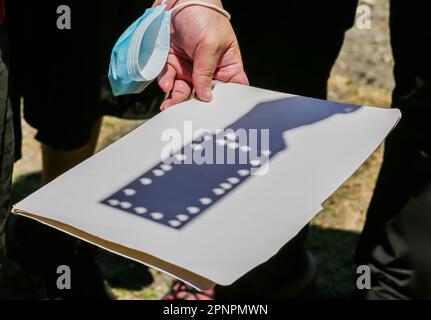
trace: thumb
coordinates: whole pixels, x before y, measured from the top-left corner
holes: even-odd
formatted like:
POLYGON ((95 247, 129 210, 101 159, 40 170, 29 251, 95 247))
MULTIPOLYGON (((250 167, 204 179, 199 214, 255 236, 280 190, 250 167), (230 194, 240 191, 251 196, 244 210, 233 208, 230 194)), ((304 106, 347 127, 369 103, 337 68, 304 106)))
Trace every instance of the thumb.
POLYGON ((208 102, 212 100, 212 86, 214 75, 218 66, 223 52, 221 48, 207 43, 203 43, 198 46, 194 54, 193 61, 193 75, 192 79, 194 88, 199 99, 203 101, 208 102))
POLYGON ((153 7, 154 7, 158 6, 162 4, 162 0, 158 0, 154 1, 154 2, 152 6, 153 7))

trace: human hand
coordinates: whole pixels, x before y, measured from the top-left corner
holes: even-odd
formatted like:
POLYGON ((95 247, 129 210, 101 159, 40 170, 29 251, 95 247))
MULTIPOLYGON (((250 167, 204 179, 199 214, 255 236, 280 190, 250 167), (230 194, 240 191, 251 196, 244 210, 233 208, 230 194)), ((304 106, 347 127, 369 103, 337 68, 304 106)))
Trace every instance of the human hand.
MULTIPOLYGON (((159 85, 169 96, 161 106, 162 111, 171 106, 187 100, 190 96, 193 88, 200 100, 207 102, 212 101, 212 84, 213 80, 243 84, 248 85, 248 80, 244 70, 240 50, 236 36, 230 22, 225 16, 213 9, 200 6, 190 6, 173 12, 171 27, 171 46, 166 66, 158 79, 159 85)), ((205 2, 222 7, 221 0, 202 0, 205 2)), ((188 0, 170 1, 168 9, 188 0)), ((159 5, 162 0, 157 0, 154 5, 159 5)))

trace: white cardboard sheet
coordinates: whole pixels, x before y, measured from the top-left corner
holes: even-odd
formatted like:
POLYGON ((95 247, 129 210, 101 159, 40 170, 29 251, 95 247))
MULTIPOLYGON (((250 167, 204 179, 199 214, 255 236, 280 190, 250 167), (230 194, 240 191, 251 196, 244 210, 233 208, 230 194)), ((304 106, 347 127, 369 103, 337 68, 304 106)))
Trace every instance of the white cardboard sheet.
MULTIPOLYGON (((369 156, 381 143, 400 118, 399 110, 344 105, 232 84, 217 84, 214 90, 214 99, 210 104, 192 100, 173 107, 155 117, 123 138, 76 167, 14 206, 14 213, 26 215, 106 248, 161 269, 201 289, 209 288, 213 283, 228 285, 258 265, 269 259, 321 210, 321 205, 369 156), (244 177, 237 175, 241 182, 223 195, 214 195, 214 182, 219 177, 221 183, 243 168, 218 165, 217 169, 187 164, 175 165, 161 175, 154 171, 161 163, 161 151, 166 144, 161 138, 166 129, 176 129, 182 133, 185 121, 191 121, 194 129, 207 128, 217 138, 217 129, 249 127, 269 128, 271 155, 267 174, 244 177), (177 210, 184 210, 183 218, 190 221, 173 226, 156 214, 179 216, 177 210), (157 258, 145 260, 116 249, 112 243, 157 258), (84 235, 68 230, 65 225, 111 243, 111 246, 95 241, 84 235), (205 192, 213 203, 199 205, 198 201, 205 192), (138 181, 147 181, 152 176, 153 185, 139 185, 138 181), (157 206, 164 208, 165 212, 153 212, 157 206), (148 211, 143 213, 144 204, 148 204, 148 211), (128 194, 121 195, 128 188, 128 194), (199 213, 192 211, 198 207, 199 213)), ((191 137, 182 144, 190 145, 191 137)))

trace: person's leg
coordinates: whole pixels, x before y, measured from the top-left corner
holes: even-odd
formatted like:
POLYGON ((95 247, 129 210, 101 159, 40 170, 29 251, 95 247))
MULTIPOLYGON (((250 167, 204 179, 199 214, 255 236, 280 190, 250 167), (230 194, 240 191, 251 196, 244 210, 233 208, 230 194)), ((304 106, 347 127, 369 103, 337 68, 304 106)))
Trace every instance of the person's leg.
POLYGON ((414 231, 409 233, 408 242, 411 248, 411 256, 415 272, 414 290, 413 297, 423 299, 431 299, 431 257, 430 253, 431 239, 431 183, 429 183, 422 191, 419 196, 413 199, 406 206, 403 211, 409 212, 413 212, 413 217, 407 215, 407 223, 411 224, 414 231))
MULTIPOLYGON (((36 45, 44 49, 33 53, 31 60, 19 55, 19 66, 21 79, 25 84, 23 92, 24 98, 24 117, 30 125, 37 129, 36 139, 42 143, 43 171, 42 183, 45 184, 92 155, 95 149, 100 129, 101 117, 107 107, 106 100, 116 106, 111 106, 115 111, 122 110, 122 102, 133 107, 133 101, 124 101, 104 92, 100 98, 102 82, 107 82, 106 76, 102 78, 102 73, 107 73, 111 48, 126 25, 122 24, 126 14, 139 16, 140 10, 136 10, 131 1, 124 2, 116 1, 111 2, 101 1, 84 2, 79 0, 60 1, 56 0, 48 0, 41 3, 30 3, 20 8, 19 0, 15 0, 15 6, 21 22, 27 25, 23 34, 18 34, 21 40, 20 52, 28 52, 36 45), (55 29, 56 9, 59 4, 68 4, 73 12, 73 22, 72 30, 60 31, 55 29), (35 83, 31 66, 36 61, 45 67, 35 83), (42 40, 37 34, 44 34, 42 40)), ((31 261, 43 276, 50 297, 102 299, 106 297, 104 281, 95 260, 95 247, 60 232, 21 217, 14 217, 9 229, 16 253, 25 262, 31 261), (62 264, 70 265, 74 276, 72 292, 61 292, 56 287, 56 268, 62 264)), ((155 99, 138 97, 145 105, 154 104, 161 99, 160 94, 155 99)), ((147 268, 141 267, 142 273, 147 274, 148 282, 152 281, 152 277, 147 268)), ((149 4, 134 0, 142 6, 149 4)), ((132 21, 127 16, 127 24, 132 21)))
MULTIPOLYGON (((86 5, 81 1, 62 1, 52 0, 36 3, 24 3, 17 0, 10 8, 9 13, 12 19, 18 18, 22 25, 16 27, 13 48, 15 53, 25 52, 26 56, 17 53, 14 65, 20 74, 19 82, 22 87, 20 91, 24 97, 24 117, 37 131, 37 138, 42 144, 43 162, 44 166, 43 183, 48 182, 90 156, 94 151, 100 126, 101 111, 99 105, 100 71, 98 67, 98 40, 96 28, 90 27, 98 18, 96 5, 86 5), (55 23, 57 17, 56 10, 59 4, 70 4, 74 22, 71 30, 57 30, 55 23), (34 62, 44 66, 43 71, 34 73, 34 62)), ((11 254, 14 258, 23 257, 19 262, 23 264, 23 268, 31 269, 35 267, 42 276, 48 291, 48 297, 78 298, 83 296, 98 299, 107 298, 103 278, 91 254, 79 254, 79 249, 86 246, 74 238, 55 230, 21 217, 13 217, 9 226, 11 254), (74 275, 72 292, 61 292, 56 287, 57 267, 63 264, 69 265, 74 275), (32 266, 26 267, 27 262, 32 266)))
POLYGON ((403 121, 387 141, 383 165, 367 215, 367 219, 357 247, 356 260, 358 265, 369 265, 371 272, 371 290, 356 292, 357 298, 380 299, 405 299, 412 296, 412 290, 414 279, 414 268, 409 255, 410 247, 408 241, 408 237, 415 232, 411 227, 415 221, 405 222, 415 218, 415 211, 409 209, 415 198, 420 197, 423 187, 430 179, 431 161, 423 156, 420 149, 413 147, 405 129, 403 121))
POLYGON ((10 195, 14 157, 14 138, 12 114, 9 101, 8 92, 8 70, 2 58, 2 50, 5 45, 5 36, 0 25, 0 289, 1 285, 6 249, 5 232, 6 224, 10 209, 10 195))
POLYGON ((386 142, 384 160, 367 216, 367 220, 357 248, 357 264, 369 265, 372 271, 372 289, 361 294, 368 298, 409 298, 413 295, 414 269, 410 255, 410 246, 408 240, 414 230, 406 227, 404 217, 409 215, 411 220, 418 219, 417 214, 412 208, 411 202, 420 197, 424 187, 431 179, 431 143, 429 139, 431 132, 429 124, 431 117, 431 64, 430 60, 431 52, 428 45, 431 40, 431 26, 427 16, 426 4, 421 1, 406 1, 395 0, 391 1, 391 38, 395 63, 394 71, 396 86, 393 96, 393 106, 402 109, 403 116, 399 124, 386 142))
MULTIPOLYGON (((56 240, 56 244, 58 253, 56 257, 46 259, 42 264, 41 270, 44 274, 46 280, 48 293, 51 297, 60 296, 66 299, 86 299, 109 298, 106 293, 105 287, 102 285, 103 277, 94 259, 94 248, 86 243, 83 243, 70 236, 61 233, 57 231, 46 228, 44 232, 44 239, 56 240), (73 270, 74 276, 79 277, 78 281, 74 281, 73 293, 59 291, 55 285, 56 270, 53 269, 63 262, 73 270)), ((43 164, 42 183, 46 184, 93 155, 96 147, 102 121, 99 118, 93 126, 91 133, 90 140, 82 146, 72 150, 63 151, 59 151, 47 144, 42 144, 42 156, 43 164)), ((35 227, 32 231, 36 231, 35 227)))
POLYGON ((42 144, 42 154, 43 166, 42 183, 44 184, 48 183, 57 177, 93 155, 96 147, 101 125, 101 120, 97 120, 93 127, 89 141, 78 148, 66 151, 59 151, 47 144, 42 144))
MULTIPOLYGON (((0 137, 1 150, 0 151, 0 289, 2 280, 3 270, 6 252, 6 241, 5 237, 6 225, 10 209, 10 196, 13 164, 14 160, 14 139, 10 107, 5 110, 3 104, 0 108, 0 116, 3 116, 6 111, 8 113, 6 121, 1 123, 0 129, 3 133, 2 137, 0 137)), ((0 99, 3 99, 3 92, 0 92, 0 99)), ((1 73, 0 78, 4 76, 1 73)))

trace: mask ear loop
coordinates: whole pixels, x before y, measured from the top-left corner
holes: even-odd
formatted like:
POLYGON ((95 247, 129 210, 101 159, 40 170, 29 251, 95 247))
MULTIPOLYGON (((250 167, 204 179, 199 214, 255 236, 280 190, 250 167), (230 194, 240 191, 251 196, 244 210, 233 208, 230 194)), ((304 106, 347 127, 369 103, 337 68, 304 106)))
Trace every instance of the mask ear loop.
MULTIPOLYGON (((205 7, 210 8, 217 11, 223 15, 229 20, 231 19, 231 15, 227 11, 222 8, 212 4, 207 3, 200 1, 187 1, 189 2, 182 3, 178 5, 177 5, 168 11, 168 12, 172 13, 173 11, 180 10, 186 7, 195 5, 197 6, 201 6, 205 7)), ((168 0, 164 0, 163 3, 167 3, 168 0)))

